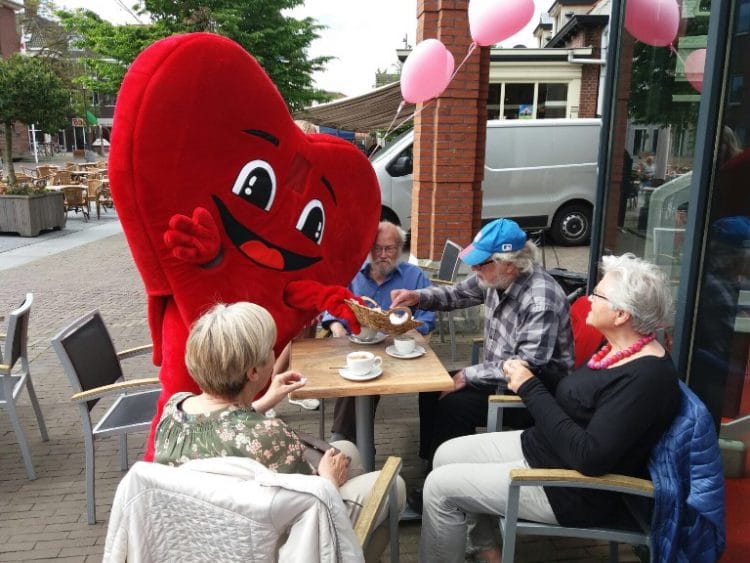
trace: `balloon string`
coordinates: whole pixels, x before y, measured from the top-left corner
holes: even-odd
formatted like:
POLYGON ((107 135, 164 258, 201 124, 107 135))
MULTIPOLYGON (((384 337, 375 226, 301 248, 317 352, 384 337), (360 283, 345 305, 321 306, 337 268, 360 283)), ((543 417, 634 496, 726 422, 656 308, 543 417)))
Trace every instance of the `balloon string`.
POLYGON ((674 46, 675 45, 671 42, 668 46, 669 50, 673 53, 682 64, 684 69, 685 65, 685 61, 681 56, 674 46))
MULTIPOLYGON (((385 143, 385 141, 392 130, 394 124, 396 120, 405 106, 405 100, 402 100, 399 105, 396 112, 385 133, 381 142, 385 143)), ((378 146, 380 147, 380 143, 378 146)))
POLYGON ((460 63, 455 69, 448 82, 448 85, 453 80, 463 65, 465 64, 476 48, 478 46, 476 42, 472 42, 469 47, 467 53, 464 58, 460 63))

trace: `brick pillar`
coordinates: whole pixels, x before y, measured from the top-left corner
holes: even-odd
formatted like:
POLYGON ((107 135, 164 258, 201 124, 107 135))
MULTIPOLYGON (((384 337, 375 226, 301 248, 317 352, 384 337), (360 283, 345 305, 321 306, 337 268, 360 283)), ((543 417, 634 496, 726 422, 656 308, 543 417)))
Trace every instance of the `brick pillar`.
MULTIPOLYGON (((462 245, 467 245, 480 226, 482 202, 481 185, 484 167, 489 65, 489 48, 476 49, 440 98, 434 101, 415 118, 414 181, 412 196, 412 252, 419 258, 439 259, 446 239, 450 239, 462 245)), ((417 0, 417 41, 435 37, 442 41, 454 56, 457 66, 463 59, 471 42, 467 14, 468 0, 417 0)))
POLYGON ((18 52, 20 43, 20 39, 16 30, 16 20, 15 13, 12 8, 4 6, 0 6, 0 56, 3 58, 8 58, 14 53, 18 52))

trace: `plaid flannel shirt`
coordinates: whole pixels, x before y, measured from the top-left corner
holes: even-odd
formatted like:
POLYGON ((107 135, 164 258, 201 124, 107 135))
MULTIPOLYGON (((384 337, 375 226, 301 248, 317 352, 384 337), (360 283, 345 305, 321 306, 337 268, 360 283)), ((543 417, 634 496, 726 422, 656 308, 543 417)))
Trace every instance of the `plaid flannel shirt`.
POLYGON ((471 386, 488 390, 504 386, 503 361, 512 358, 520 358, 527 361, 532 369, 564 375, 572 369, 574 362, 573 337, 570 322, 569 305, 561 286, 540 266, 534 265, 533 272, 522 275, 504 291, 493 289, 485 290, 481 288, 475 275, 452 286, 436 286, 418 291, 420 298, 418 308, 430 310, 456 310, 485 303, 485 358, 482 363, 464 368, 466 379, 471 386))

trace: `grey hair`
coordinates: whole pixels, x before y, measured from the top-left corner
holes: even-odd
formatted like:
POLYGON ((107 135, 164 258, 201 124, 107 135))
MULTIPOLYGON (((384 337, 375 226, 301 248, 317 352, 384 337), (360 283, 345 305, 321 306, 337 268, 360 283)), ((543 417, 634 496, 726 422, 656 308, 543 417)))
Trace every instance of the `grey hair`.
POLYGON ((603 275, 609 275, 617 281, 607 297, 614 308, 628 312, 631 316, 631 325, 636 332, 646 335, 665 325, 670 317, 673 299, 665 273, 655 265, 635 256, 631 253, 626 253, 620 256, 604 256, 601 264, 603 275))
POLYGON ((230 305, 217 304, 195 322, 190 331, 186 345, 185 360, 188 371, 201 389, 208 394, 232 400, 242 391, 247 382, 247 374, 250 369, 264 365, 277 337, 276 326, 272 316, 266 309, 254 303, 239 302, 230 305))
POLYGON ((406 231, 399 226, 389 221, 381 221, 378 226, 378 230, 377 233, 380 234, 384 230, 390 230, 396 233, 398 239, 398 243, 400 248, 400 252, 402 252, 404 248, 406 240, 407 235, 406 231))
POLYGON ((506 262, 513 263, 517 268, 520 273, 530 273, 533 269, 534 264, 538 261, 539 252, 535 243, 531 240, 527 240, 523 248, 514 252, 494 253, 490 258, 496 262, 506 262))

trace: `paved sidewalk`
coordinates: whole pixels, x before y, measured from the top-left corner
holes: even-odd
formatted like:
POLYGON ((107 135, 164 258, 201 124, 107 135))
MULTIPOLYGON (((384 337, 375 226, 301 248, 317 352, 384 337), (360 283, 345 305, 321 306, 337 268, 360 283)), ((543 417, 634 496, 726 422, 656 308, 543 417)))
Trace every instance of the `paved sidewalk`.
MULTIPOLYGON (((73 232, 25 240, 13 249, 0 237, 0 315, 19 305, 27 291, 36 295, 29 326, 31 371, 50 434, 50 442, 42 442, 26 395, 19 401, 22 421, 39 478, 28 482, 13 431, 5 414, 0 414, 0 561, 54 560, 59 561, 101 561, 106 525, 114 491, 123 474, 119 470, 116 440, 103 440, 97 447, 96 487, 98 523, 92 527, 86 523, 82 441, 77 409, 69 402, 70 387, 50 343, 50 337, 78 316, 96 307, 100 310, 119 350, 149 341, 143 286, 122 234, 116 234, 120 224, 112 217, 74 229, 75 219, 72 215, 68 224, 73 232)), ((417 456, 418 424, 416 395, 383 397, 376 418, 376 464, 382 464, 387 455, 396 454, 404 458, 404 476, 410 487, 420 481, 420 465, 417 456)), ((537 540, 520 543, 518 561, 586 561, 607 560, 606 544, 565 540, 537 540)), ((295 428, 317 433, 318 414, 283 402, 276 412, 295 428)), ((572 270, 586 269, 586 249, 547 249, 548 267, 559 265, 572 270)), ((401 530, 401 551, 403 562, 415 561, 420 523, 403 523, 401 530)), ((448 345, 433 339, 436 350, 449 368, 465 365, 469 359, 471 334, 460 335, 459 358, 451 364, 448 345)), ((146 358, 135 358, 127 362, 127 374, 145 376, 157 374, 146 358)), ((141 456, 145 435, 135 435, 129 441, 131 461, 141 456)), ((622 553, 626 561, 631 551, 623 546, 622 553)))

